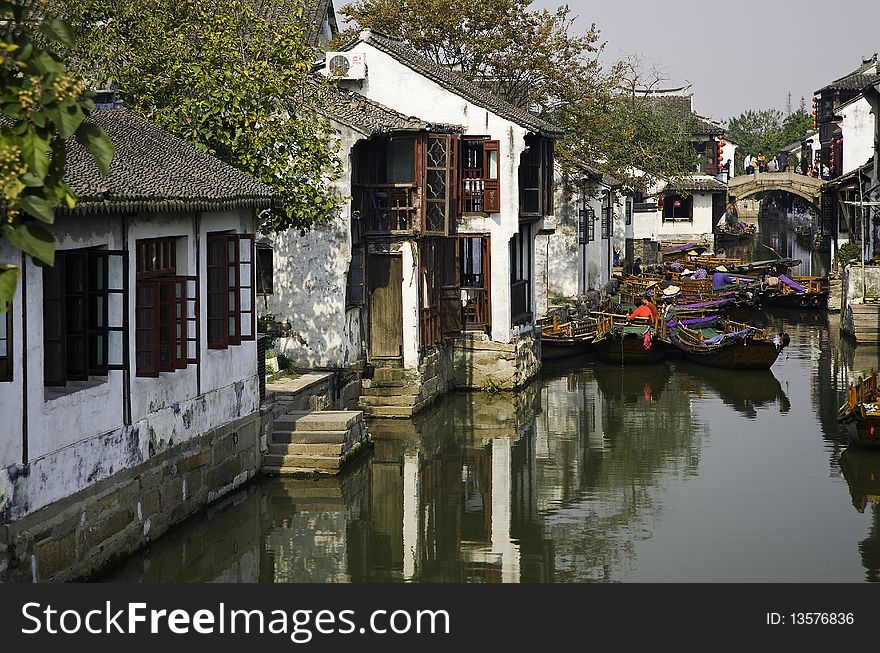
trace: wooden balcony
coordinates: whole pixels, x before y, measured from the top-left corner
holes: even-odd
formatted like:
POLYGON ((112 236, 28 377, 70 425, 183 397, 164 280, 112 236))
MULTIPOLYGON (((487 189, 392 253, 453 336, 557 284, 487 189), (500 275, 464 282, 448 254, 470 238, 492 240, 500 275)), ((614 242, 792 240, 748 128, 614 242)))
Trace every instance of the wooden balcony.
POLYGON ((419 208, 418 203, 418 187, 412 184, 377 184, 365 186, 357 186, 353 188, 354 208, 360 211, 363 220, 366 234, 412 234, 419 208))

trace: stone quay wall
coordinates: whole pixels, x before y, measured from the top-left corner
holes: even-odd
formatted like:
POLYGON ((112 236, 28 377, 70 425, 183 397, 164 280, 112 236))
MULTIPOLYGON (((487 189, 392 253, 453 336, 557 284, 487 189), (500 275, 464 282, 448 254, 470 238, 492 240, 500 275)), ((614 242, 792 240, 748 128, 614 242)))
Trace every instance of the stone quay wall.
POLYGON ((517 335, 511 343, 500 343, 491 341, 485 333, 475 333, 455 341, 454 352, 455 387, 467 389, 485 389, 490 387, 505 390, 520 388, 537 375, 541 366, 541 348, 540 337, 533 331, 525 331, 517 335))
POLYGON ((89 578, 102 569, 146 546, 168 530, 244 484, 255 476, 260 466, 260 424, 266 411, 259 411, 174 446, 143 462, 11 523, 0 525, 0 581, 49 582, 68 581, 89 578))

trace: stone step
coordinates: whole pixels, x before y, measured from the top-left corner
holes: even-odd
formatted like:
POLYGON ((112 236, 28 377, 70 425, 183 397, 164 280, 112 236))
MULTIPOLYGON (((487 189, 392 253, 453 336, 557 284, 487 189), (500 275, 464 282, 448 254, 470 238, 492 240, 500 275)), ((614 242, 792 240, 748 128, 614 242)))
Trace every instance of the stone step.
POLYGON ((420 391, 420 386, 397 384, 390 385, 382 384, 363 387, 361 396, 378 396, 418 395, 420 391))
POLYGON ((343 454, 344 444, 340 443, 332 444, 269 444, 269 455, 291 456, 339 456, 343 454))
POLYGON ((406 376, 406 371, 402 368, 393 368, 388 367, 384 368, 375 368, 373 374, 373 380, 381 382, 403 382, 406 376))
POLYGON ((339 469, 317 469, 309 467, 287 467, 276 465, 263 465, 261 472, 268 475, 284 476, 288 475, 307 476, 311 476, 316 473, 321 474, 337 474, 339 469))
POLYGON ((372 418, 410 418, 413 414, 413 406, 360 406, 366 415, 372 418))
POLYGON ((282 455, 270 454, 263 457, 263 465, 264 469, 276 468, 292 468, 309 471, 328 472, 334 473, 340 469, 340 455, 327 456, 321 455, 282 455))
POLYGON ((327 430, 321 431, 297 430, 289 431, 283 431, 275 430, 272 434, 272 443, 279 444, 332 444, 344 442, 349 431, 347 430, 331 431, 327 430))
POLYGON ((332 431, 343 431, 349 429, 362 418, 362 413, 358 411, 315 411, 313 412, 295 412, 277 417, 274 423, 276 430, 332 431))
POLYGON ((362 395, 359 399, 360 406, 414 406, 418 401, 417 395, 383 396, 376 396, 362 395))

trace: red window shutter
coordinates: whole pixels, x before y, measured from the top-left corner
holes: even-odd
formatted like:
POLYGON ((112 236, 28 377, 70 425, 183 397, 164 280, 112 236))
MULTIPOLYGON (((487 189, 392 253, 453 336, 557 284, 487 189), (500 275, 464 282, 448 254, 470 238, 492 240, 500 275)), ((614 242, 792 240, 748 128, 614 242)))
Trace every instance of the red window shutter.
POLYGON ((238 238, 239 277, 238 296, 239 322, 239 333, 241 342, 255 340, 256 323, 255 318, 255 238, 254 234, 240 234, 238 238))
POLYGON ((500 211, 500 142, 496 140, 488 140, 483 142, 483 172, 484 176, 483 180, 484 184, 483 195, 483 210, 488 213, 500 211))
POLYGON ((228 234, 226 238, 227 262, 227 291, 228 301, 227 324, 227 340, 229 345, 238 345, 241 341, 241 333, 240 326, 241 316, 240 312, 241 308, 239 291, 240 285, 239 234, 228 234))

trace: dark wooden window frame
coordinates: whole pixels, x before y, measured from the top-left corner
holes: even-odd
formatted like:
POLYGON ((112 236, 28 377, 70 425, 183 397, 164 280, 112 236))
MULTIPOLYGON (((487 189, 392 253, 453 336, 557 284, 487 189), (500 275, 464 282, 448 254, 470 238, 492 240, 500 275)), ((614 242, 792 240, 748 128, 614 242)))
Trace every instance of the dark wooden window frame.
POLYGON ((462 213, 496 213, 500 211, 500 141, 492 139, 488 136, 463 136, 461 144, 461 204, 458 209, 462 213))
POLYGON ((110 370, 122 370, 125 366, 125 311, 127 288, 127 252, 97 248, 56 251, 55 266, 43 268, 43 297, 44 385, 49 386, 63 386, 72 381, 85 381, 92 377, 106 377, 110 370), (115 325, 110 323, 115 319, 110 315, 111 297, 120 314, 115 325), (118 346, 118 357, 110 358, 117 351, 110 348, 111 336, 118 346), (115 277, 111 279, 111 260, 114 268, 115 277))
POLYGON ((693 222, 693 194, 684 197, 672 193, 661 196, 662 208, 662 218, 663 222, 693 222), (675 206, 675 201, 679 201, 679 207, 675 206))
POLYGON ((12 316, 13 304, 10 302, 6 305, 4 314, 0 314, 0 324, 4 329, 0 343, 0 382, 9 382, 13 381, 13 362, 12 358, 13 342, 13 321, 12 316))
POLYGON ((553 213, 554 207, 554 143, 553 139, 529 133, 526 137, 527 149, 523 151, 520 159, 519 174, 520 195, 519 200, 519 213, 521 218, 539 218, 553 213), (536 205, 533 211, 525 210, 525 197, 528 192, 535 195, 536 205), (527 185, 528 169, 535 169, 534 180, 534 185, 527 185))
POLYGON ((199 283, 197 277, 177 274, 176 252, 179 237, 165 237, 139 240, 135 244, 136 263, 135 320, 135 368, 137 377, 157 377, 164 372, 173 372, 199 362, 199 310, 198 291, 199 283))
POLYGON ((274 295, 274 251, 271 245, 267 243, 257 243, 255 247, 256 267, 256 294, 259 296, 274 295))
POLYGON ((208 349, 223 349, 255 339, 255 242, 254 234, 222 233, 208 233, 207 243, 208 341, 208 349), (247 305, 242 304, 242 297, 247 297, 247 305))
POLYGON ((455 219, 460 200, 460 187, 457 179, 459 170, 459 139, 457 135, 434 133, 429 133, 425 141, 423 165, 424 175, 422 198, 422 234, 429 236, 445 236, 455 232, 456 224, 455 219), (432 205, 443 206, 444 225, 442 229, 432 229, 429 220, 432 205), (444 192, 443 196, 432 197, 430 184, 432 174, 443 174, 444 184, 444 192), (431 161, 433 141, 441 141, 445 143, 445 161, 431 161))

